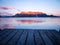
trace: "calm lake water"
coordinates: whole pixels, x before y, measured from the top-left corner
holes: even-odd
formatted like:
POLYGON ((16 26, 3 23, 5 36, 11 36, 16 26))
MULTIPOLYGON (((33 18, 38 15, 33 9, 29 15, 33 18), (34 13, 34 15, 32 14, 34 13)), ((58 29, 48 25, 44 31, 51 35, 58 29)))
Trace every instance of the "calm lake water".
POLYGON ((0 18, 0 27, 1 29, 8 28, 21 29, 54 29, 59 30, 60 28, 60 18, 43 18, 39 17, 41 18, 0 18))

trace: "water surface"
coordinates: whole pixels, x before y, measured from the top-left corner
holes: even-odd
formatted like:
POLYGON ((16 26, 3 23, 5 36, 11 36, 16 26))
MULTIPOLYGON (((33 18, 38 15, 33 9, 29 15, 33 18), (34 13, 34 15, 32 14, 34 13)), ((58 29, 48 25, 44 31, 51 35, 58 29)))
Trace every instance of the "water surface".
POLYGON ((8 28, 21 29, 55 29, 59 30, 60 28, 60 18, 40 18, 42 17, 38 18, 39 17, 35 18, 0 18, 0 27, 1 29, 8 28))

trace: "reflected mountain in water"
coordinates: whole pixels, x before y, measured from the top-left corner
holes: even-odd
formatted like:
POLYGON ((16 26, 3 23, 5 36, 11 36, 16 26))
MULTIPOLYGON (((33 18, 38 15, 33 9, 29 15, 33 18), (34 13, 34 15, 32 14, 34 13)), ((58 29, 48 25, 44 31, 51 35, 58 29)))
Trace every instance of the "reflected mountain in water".
POLYGON ((42 23, 44 21, 36 20, 17 20, 19 23, 24 24, 31 24, 38 23, 42 23))

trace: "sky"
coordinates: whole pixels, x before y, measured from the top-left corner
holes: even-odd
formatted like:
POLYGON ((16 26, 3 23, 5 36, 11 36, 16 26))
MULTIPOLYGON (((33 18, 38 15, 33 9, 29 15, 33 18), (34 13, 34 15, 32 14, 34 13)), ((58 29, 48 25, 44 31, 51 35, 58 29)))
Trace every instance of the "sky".
POLYGON ((0 0, 0 13, 7 13, 5 14, 9 13, 13 14, 20 13, 22 11, 36 11, 43 12, 47 14, 51 14, 55 15, 60 16, 60 5, 59 7, 60 3, 60 0, 0 0))

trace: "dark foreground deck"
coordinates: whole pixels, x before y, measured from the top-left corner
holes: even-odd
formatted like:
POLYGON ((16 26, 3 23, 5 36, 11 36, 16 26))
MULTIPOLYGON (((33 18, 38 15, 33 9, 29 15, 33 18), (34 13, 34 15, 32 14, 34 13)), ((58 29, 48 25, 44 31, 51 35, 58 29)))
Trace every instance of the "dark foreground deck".
POLYGON ((60 45, 60 30, 59 32, 55 30, 23 30, 19 29, 21 30, 13 29, 15 30, 11 29, 6 29, 4 30, 0 30, 0 45, 60 45))

